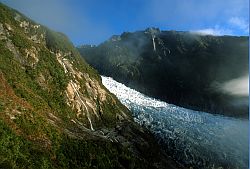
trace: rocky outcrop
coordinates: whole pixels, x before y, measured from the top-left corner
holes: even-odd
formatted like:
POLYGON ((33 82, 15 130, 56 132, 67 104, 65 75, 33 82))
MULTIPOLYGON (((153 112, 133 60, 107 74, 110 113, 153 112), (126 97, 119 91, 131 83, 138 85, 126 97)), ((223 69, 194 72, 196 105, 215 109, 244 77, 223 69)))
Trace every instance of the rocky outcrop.
MULTIPOLYGON (((65 73, 70 77, 70 81, 68 83, 65 91, 66 97, 66 102, 72 109, 77 111, 76 118, 78 119, 85 118, 89 121, 89 129, 94 130, 92 120, 101 121, 101 117, 99 116, 106 115, 102 107, 103 103, 107 102, 107 95, 110 95, 101 86, 98 81, 90 77, 88 73, 83 73, 75 68, 72 64, 66 57, 71 55, 71 53, 63 53, 61 51, 55 54, 58 61, 63 68, 65 73), (86 94, 82 93, 85 89, 86 94), (81 86, 81 81, 83 81, 83 83, 81 86), (82 85, 85 87, 83 89, 82 85)), ((122 112, 121 111, 121 115, 118 111, 116 116, 119 116, 119 119, 128 119, 128 115, 122 112)), ((115 106, 116 102, 115 99, 112 98, 112 102, 115 106)))

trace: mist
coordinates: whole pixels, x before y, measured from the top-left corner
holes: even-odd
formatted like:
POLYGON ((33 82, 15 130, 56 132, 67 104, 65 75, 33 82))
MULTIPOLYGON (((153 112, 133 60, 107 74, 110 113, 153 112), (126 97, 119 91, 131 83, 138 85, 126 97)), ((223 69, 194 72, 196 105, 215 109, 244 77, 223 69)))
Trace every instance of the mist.
POLYGON ((250 76, 246 75, 238 78, 233 79, 222 84, 221 89, 222 91, 227 93, 231 95, 238 96, 248 96, 249 94, 249 77, 250 76))

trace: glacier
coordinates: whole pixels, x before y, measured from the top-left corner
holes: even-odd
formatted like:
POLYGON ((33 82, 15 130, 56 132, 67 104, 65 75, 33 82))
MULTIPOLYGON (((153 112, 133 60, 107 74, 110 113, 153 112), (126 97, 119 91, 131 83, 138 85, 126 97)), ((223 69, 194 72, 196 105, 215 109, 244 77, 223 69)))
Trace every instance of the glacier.
POLYGON ((161 101, 147 96, 120 83, 109 77, 102 76, 102 83, 109 91, 117 96, 117 97, 132 113, 134 120, 142 126, 146 127, 152 132, 166 154, 172 157, 176 161, 184 166, 200 169, 226 168, 241 169, 247 169, 249 164, 248 158, 249 154, 249 142, 248 138, 249 128, 249 121, 246 119, 239 119, 218 115, 214 115, 209 113, 196 111, 184 108, 161 101))

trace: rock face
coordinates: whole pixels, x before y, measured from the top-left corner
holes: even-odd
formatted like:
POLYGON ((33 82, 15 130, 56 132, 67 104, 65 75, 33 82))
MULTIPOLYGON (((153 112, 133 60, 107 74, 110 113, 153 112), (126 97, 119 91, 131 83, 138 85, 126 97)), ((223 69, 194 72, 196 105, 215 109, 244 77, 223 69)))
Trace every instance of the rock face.
POLYGON ((98 70, 100 74, 112 77, 116 80, 128 86, 148 95, 161 100, 187 108, 201 111, 238 117, 248 117, 248 91, 247 87, 248 71, 248 37, 220 36, 201 35, 189 32, 165 31, 161 31, 156 28, 149 28, 144 31, 131 32, 126 32, 120 35, 113 36, 108 40, 97 46, 86 45, 78 47, 79 51, 89 64, 98 70), (234 93, 235 90, 241 90, 241 86, 245 86, 244 93, 238 94, 234 93), (230 82, 245 78, 244 82, 239 80, 233 88, 230 82))
POLYGON ((128 109, 119 102, 117 98, 102 85, 100 76, 80 56, 78 52, 65 35, 50 30, 32 21, 18 12, 7 7, 0 3, 0 168, 177 168, 176 163, 162 153, 158 145, 151 134, 145 129, 135 124, 128 109))

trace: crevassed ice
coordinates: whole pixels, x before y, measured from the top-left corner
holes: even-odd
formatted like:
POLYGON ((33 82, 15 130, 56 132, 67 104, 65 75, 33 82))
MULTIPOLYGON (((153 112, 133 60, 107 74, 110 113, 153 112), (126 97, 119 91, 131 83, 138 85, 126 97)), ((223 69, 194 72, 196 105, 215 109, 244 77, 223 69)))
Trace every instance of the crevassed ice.
POLYGON ((122 98, 123 100, 127 100, 130 102, 137 103, 135 104, 141 105, 145 105, 153 107, 164 107, 168 105, 167 103, 161 101, 148 97, 133 89, 131 89, 125 86, 124 84, 120 83, 117 82, 110 77, 108 77, 102 76, 102 82, 105 86, 107 88, 119 98, 122 98))
POLYGON ((154 134, 158 141, 162 146, 166 153, 180 163, 186 166, 196 168, 216 168, 220 167, 225 168, 237 168, 241 169, 248 168, 248 120, 241 120, 222 116, 214 115, 208 113, 195 111, 183 108, 154 99, 146 96, 117 82, 111 78, 102 76, 102 81, 106 88, 116 95, 121 102, 130 109, 133 114, 134 120, 141 125, 146 127, 154 134))

